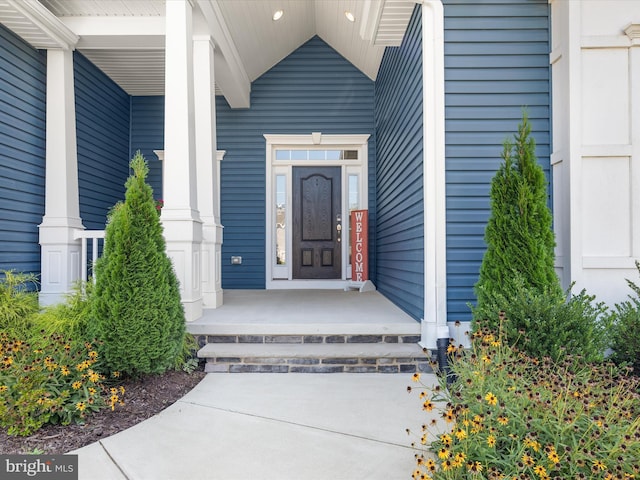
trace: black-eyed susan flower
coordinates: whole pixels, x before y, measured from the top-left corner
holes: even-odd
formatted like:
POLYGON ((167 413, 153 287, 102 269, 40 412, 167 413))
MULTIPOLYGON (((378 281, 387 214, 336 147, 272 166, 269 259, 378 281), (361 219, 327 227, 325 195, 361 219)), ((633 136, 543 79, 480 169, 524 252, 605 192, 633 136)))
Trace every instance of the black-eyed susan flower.
POLYGON ((442 448, 438 450, 437 454, 440 459, 444 460, 450 457, 450 452, 447 448, 443 447, 442 448))
POLYGON ((545 467, 541 465, 536 465, 533 470, 535 471, 533 472, 541 478, 548 478, 548 475, 545 467))
POLYGON ((496 443, 496 439, 494 435, 489 435, 486 440, 487 445, 490 447, 495 447, 496 443))
POLYGON ((498 405, 497 404, 498 400, 497 398, 492 392, 488 392, 485 396, 485 399, 488 404, 492 406, 498 405))
POLYGON ((592 471, 595 473, 599 473, 597 472, 602 471, 606 470, 606 466, 602 461, 598 460, 594 460, 592 463, 592 471))
POLYGON ((435 472, 437 467, 435 461, 432 459, 428 459, 425 463, 425 466, 429 472, 435 472))
POLYGON ((419 382, 421 377, 421 374, 419 373, 414 373, 412 377, 412 381, 417 382, 419 382))
POLYGON ((81 401, 76 403, 76 409, 81 412, 83 412, 86 408, 86 403, 81 401))
POLYGON ((77 390, 81 388, 82 386, 82 382, 78 381, 76 381, 72 383, 72 388, 75 390, 77 390))
POLYGON ((428 400, 423 403, 423 410, 427 411, 431 411, 433 410, 435 406, 434 405, 431 401, 428 400))
POLYGON ((534 458, 529 455, 525 452, 522 456, 521 459, 522 463, 527 466, 531 467, 534 466, 535 462, 534 458))

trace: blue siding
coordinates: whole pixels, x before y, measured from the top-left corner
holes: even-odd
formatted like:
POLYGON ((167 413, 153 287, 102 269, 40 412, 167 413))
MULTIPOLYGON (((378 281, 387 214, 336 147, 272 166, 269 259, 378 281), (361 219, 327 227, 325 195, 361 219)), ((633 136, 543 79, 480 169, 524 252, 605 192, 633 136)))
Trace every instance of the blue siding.
POLYGON ((547 0, 445 0, 446 162, 447 222, 447 260, 448 310, 449 320, 470 320, 469 303, 476 301, 473 291, 485 247, 484 230, 490 211, 489 193, 491 180, 499 165, 503 141, 515 132, 522 114, 522 107, 527 107, 537 145, 537 155, 545 170, 549 173, 550 125, 549 15, 547 0))
MULTIPOLYGON (((254 82, 252 86, 250 110, 231 110, 223 98, 217 98, 218 148, 227 152, 221 166, 221 221, 225 228, 222 252, 222 276, 223 288, 265 288, 265 140, 262 134, 307 134, 317 131, 327 134, 372 134, 369 144, 370 186, 370 230, 374 231, 376 220, 375 203, 375 161, 376 153, 374 137, 374 83, 319 38, 314 37, 254 82), (230 255, 242 255, 243 265, 230 265, 230 255)), ((370 276, 375 277, 375 269, 371 269, 370 276)))
POLYGON ((46 85, 46 60, 43 54, 35 50, 0 24, 0 269, 40 273, 40 249, 38 243, 38 227, 44 214, 45 129, 46 85))
POLYGON ((137 150, 141 151, 148 163, 150 170, 148 180, 154 191, 154 198, 162 199, 162 165, 153 151, 164 149, 164 96, 152 96, 150 97, 131 97, 131 146, 130 157, 134 155, 137 150))
POLYGON ((377 183, 377 227, 376 232, 377 252, 377 289, 417 320, 424 315, 424 263, 423 166, 422 71, 422 53, 420 9, 417 5, 401 46, 386 49, 375 85, 376 101, 377 183))
POLYGON ((80 213, 84 226, 88 229, 104 229, 107 212, 114 204, 124 198, 124 184, 128 176, 129 148, 129 96, 118 86, 81 54, 74 52, 74 70, 76 119, 80 213))

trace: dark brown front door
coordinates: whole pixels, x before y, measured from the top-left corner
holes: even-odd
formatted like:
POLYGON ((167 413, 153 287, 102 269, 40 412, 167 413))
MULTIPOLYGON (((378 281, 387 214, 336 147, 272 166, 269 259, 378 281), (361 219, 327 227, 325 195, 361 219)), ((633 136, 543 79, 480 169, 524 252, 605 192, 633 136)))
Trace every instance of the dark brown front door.
POLYGON ((341 167, 293 167, 293 279, 337 279, 341 278, 341 173, 341 167))

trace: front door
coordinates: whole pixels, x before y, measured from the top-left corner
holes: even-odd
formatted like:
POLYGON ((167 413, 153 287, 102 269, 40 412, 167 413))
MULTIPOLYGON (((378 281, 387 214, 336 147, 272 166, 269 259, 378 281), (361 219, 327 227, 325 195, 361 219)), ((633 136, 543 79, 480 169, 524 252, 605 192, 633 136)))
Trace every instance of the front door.
POLYGON ((293 184, 292 188, 293 204, 293 237, 292 254, 294 279, 341 279, 341 243, 342 237, 341 200, 341 167, 293 167, 293 184))

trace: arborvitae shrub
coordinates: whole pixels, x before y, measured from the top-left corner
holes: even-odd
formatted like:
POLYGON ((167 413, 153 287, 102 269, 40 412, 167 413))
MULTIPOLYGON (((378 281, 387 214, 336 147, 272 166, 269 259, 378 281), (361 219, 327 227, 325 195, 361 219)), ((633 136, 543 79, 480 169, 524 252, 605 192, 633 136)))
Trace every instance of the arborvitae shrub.
POLYGON ((131 375, 162 372, 173 366, 183 344, 185 332, 185 320, 179 292, 178 282, 170 260, 166 254, 164 238, 151 187, 145 182, 149 169, 141 154, 137 152, 130 164, 133 173, 126 182, 125 201, 116 205, 110 213, 106 229, 103 257, 97 263, 95 270, 96 284, 93 292, 91 333, 102 342, 100 351, 104 366, 109 370, 131 375))
POLYGON ((522 292, 522 286, 535 295, 543 295, 559 303, 564 301, 564 294, 554 268, 554 253, 555 241, 552 229, 552 215, 548 206, 547 183, 543 170, 536 160, 534 139, 530 136, 531 126, 525 114, 512 141, 505 141, 502 156, 503 162, 492 181, 490 194, 491 202, 491 214, 485 232, 486 251, 481 265, 479 279, 475 287, 477 304, 473 311, 474 320, 489 319, 491 327, 497 327, 498 311, 507 309, 509 300, 522 292))

